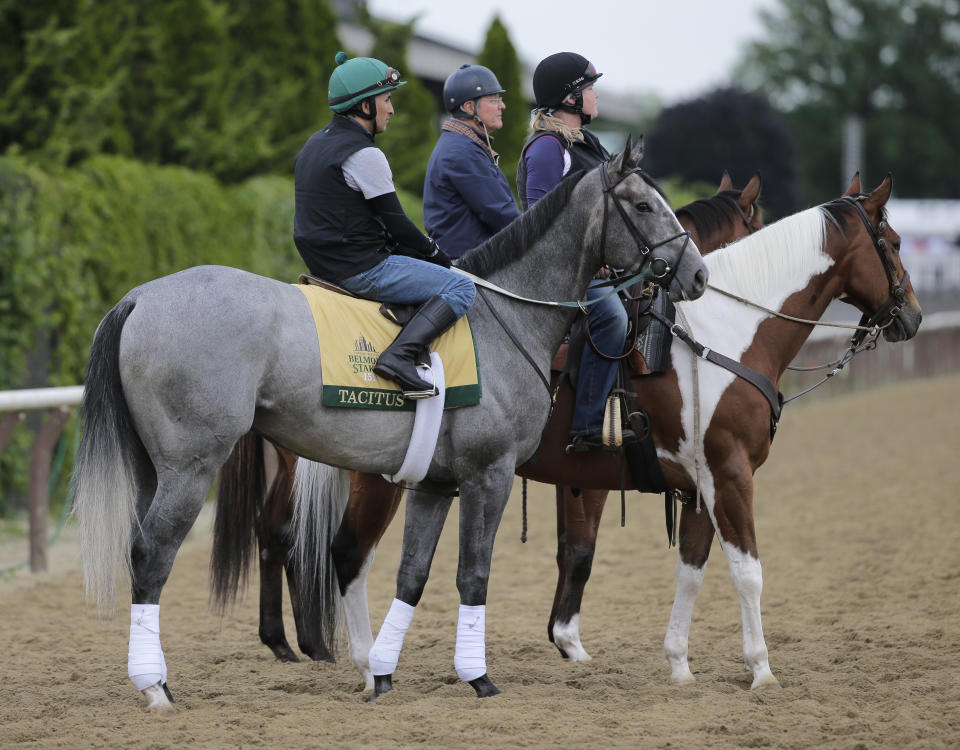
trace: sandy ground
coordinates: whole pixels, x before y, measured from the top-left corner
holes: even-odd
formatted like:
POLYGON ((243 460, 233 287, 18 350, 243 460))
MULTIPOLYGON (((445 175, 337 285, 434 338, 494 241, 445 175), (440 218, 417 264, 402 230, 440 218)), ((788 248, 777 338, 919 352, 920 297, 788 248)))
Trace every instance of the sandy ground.
MULTIPOLYGON (((279 664, 257 638, 256 581, 232 614, 222 620, 207 611, 208 519, 202 519, 181 551, 162 601, 162 634, 177 711, 166 717, 150 715, 126 676, 127 602, 114 620, 101 621, 83 600, 75 544, 66 538, 51 551, 51 573, 0 580, 0 747, 158 748, 426 746, 724 748, 953 748, 960 744, 960 518, 957 407, 960 377, 910 383, 786 410, 769 462, 757 474, 757 525, 764 576, 763 618, 772 667, 783 688, 754 694, 741 659, 739 602, 717 548, 695 611, 691 640, 692 687, 671 687, 661 644, 673 596, 675 552, 667 549, 660 498, 629 494, 626 528, 620 529, 617 498, 610 499, 580 627, 593 662, 566 664, 545 638, 556 573, 552 489, 538 484, 531 488, 529 542, 521 545, 519 485, 510 503, 497 541, 487 614, 488 672, 504 694, 482 702, 455 677, 453 655, 458 597, 455 589, 456 523, 448 523, 422 603, 417 610, 391 693, 372 704, 363 703, 359 679, 346 657, 337 664, 279 664)), ((384 540, 370 582, 371 609, 377 627, 392 599, 401 524, 395 523, 384 540)))

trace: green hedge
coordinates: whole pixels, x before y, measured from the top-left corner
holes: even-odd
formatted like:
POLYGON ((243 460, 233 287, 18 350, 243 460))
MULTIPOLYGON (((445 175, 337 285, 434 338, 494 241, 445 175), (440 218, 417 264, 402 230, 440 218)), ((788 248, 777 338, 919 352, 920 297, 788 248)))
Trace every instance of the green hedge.
MULTIPOLYGON (((97 156, 71 169, 44 171, 22 158, 0 158, 0 390, 82 384, 92 336, 101 318, 126 292, 139 284, 195 265, 222 264, 291 282, 305 269, 292 240, 293 180, 285 177, 258 177, 236 185, 223 185, 212 177, 179 167, 153 166, 116 156, 97 156)), ((32 438, 30 431, 20 428, 0 462, 0 514, 23 507, 32 438)), ((422 226, 422 207, 416 195, 400 194, 409 217, 422 226)))

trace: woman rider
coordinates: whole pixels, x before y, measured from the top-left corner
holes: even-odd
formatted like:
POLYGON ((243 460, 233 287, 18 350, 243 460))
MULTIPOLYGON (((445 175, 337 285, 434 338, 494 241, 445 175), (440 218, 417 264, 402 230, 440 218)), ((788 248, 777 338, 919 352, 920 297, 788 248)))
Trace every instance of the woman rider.
MULTIPOLYGON (((598 115, 598 97, 593 84, 601 75, 586 58, 574 52, 559 52, 543 59, 534 70, 533 83, 536 105, 530 124, 530 134, 522 150, 517 173, 517 187, 524 210, 548 193, 568 172, 594 168, 611 157, 596 136, 585 127, 598 115)), ((588 343, 584 345, 576 389, 576 398, 571 427, 574 449, 600 444, 605 401, 615 381, 617 362, 601 358, 588 343)), ((591 337, 599 350, 612 355, 622 352, 627 329, 627 314, 617 295, 610 295, 588 307, 588 324, 591 337)), ((608 288, 596 287, 610 272, 604 271, 592 282, 586 293, 587 301, 598 299, 608 293, 608 288)))
POLYGON ((469 310, 475 296, 475 285, 467 278, 450 270, 450 260, 434 241, 422 234, 404 213, 392 181, 392 174, 384 153, 374 145, 374 135, 384 132, 394 111, 390 94, 404 84, 398 71, 373 58, 348 58, 340 51, 328 88, 329 105, 335 114, 328 125, 311 136, 296 158, 294 241, 311 274, 330 281, 363 298, 421 306, 390 346, 380 354, 373 373, 399 383, 406 398, 426 398, 438 393, 433 384, 421 378, 415 367, 431 342, 469 310))

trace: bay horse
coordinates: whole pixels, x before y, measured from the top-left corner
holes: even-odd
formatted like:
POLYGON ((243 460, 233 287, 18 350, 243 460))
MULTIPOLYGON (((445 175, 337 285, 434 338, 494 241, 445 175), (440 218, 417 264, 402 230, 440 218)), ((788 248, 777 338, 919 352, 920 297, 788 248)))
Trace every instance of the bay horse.
MULTIPOLYGON (((127 573, 132 593, 128 675, 153 709, 169 710, 171 698, 159 632, 159 599, 180 545, 199 514, 210 485, 238 439, 251 430, 313 461, 374 473, 395 473, 403 462, 414 414, 329 408, 321 405, 322 357, 307 300, 294 286, 231 268, 202 266, 151 281, 128 292, 99 324, 91 349, 83 399, 84 429, 76 461, 74 498, 87 593, 107 611, 115 600, 118 573, 127 573)), ((576 314, 577 306, 540 305, 503 296, 484 298, 469 311, 484 396, 477 406, 446 411, 427 478, 435 486, 459 486, 461 531, 457 584, 461 601, 455 662, 458 674, 482 698, 500 692, 486 673, 485 604, 493 542, 516 468, 534 453, 550 410, 550 392, 544 384, 554 352, 576 314)), ((702 295, 708 278, 704 262, 653 181, 640 170, 629 138, 625 150, 609 163, 565 180, 532 210, 462 258, 461 269, 529 299, 578 301, 597 270, 607 265, 648 273, 677 300, 702 295)), ((443 491, 424 489, 407 502, 408 524, 391 626, 412 615, 427 579, 430 559, 451 500, 443 491)), ((400 635, 384 645, 384 661, 388 661, 400 635)), ((383 688, 390 674, 379 672, 383 688)))
MULTIPOLYGON (((899 257, 900 238, 887 222, 885 207, 893 185, 889 174, 873 192, 864 194, 857 175, 843 197, 786 218, 705 257, 712 281, 701 301, 677 303, 678 321, 671 331, 680 339, 672 346, 670 370, 660 375, 633 378, 630 387, 648 413, 659 465, 668 486, 703 499, 683 506, 679 526, 677 588, 664 645, 673 683, 693 682, 687 659, 690 621, 714 533, 720 542, 741 601, 744 661, 752 673, 752 690, 779 685, 770 668, 760 615, 762 577, 753 518, 753 473, 766 461, 780 409, 776 391, 780 378, 831 301, 839 298, 863 312, 861 327, 894 343, 914 337, 922 318, 920 306, 899 257)), ((621 487, 620 460, 610 455, 565 452, 567 430, 546 430, 537 452, 537 461, 519 465, 517 474, 540 481, 603 490, 621 487)), ((588 569, 596 532, 570 554, 564 546, 578 547, 564 526, 568 510, 565 506, 558 522, 561 577, 565 560, 580 554, 588 569)), ((323 470, 311 461, 298 461, 297 474, 323 470)), ((554 622, 551 635, 576 622, 575 616, 565 623, 554 622)), ((569 425, 569 416, 556 409, 551 418, 569 425)), ((297 505, 310 503, 309 494, 297 492, 297 505)), ((567 645, 579 642, 565 633, 567 645)), ((405 534, 411 530, 409 510, 405 534)))
MULTIPOLYGON (((283 578, 285 570, 300 651, 315 660, 333 661, 330 643, 338 622, 338 611, 332 607, 305 615, 297 588, 304 582, 324 581, 323 560, 296 561, 291 554, 291 522, 294 511, 293 478, 297 456, 250 433, 240 439, 221 471, 218 485, 211 570, 212 598, 221 613, 235 599, 240 581, 246 579, 255 542, 259 553, 259 639, 282 661, 300 661, 286 639, 282 613, 283 578)), ((331 557, 345 609, 350 657, 364 678, 367 690, 374 688, 368 662, 368 652, 373 643, 366 593, 366 573, 372 564, 377 544, 397 511, 404 488, 377 475, 351 471, 349 494, 341 523, 331 543, 318 540, 317 544, 331 547, 331 557)), ((714 195, 676 209, 677 218, 703 254, 764 227, 759 199, 762 183, 758 172, 741 189, 735 188, 726 171, 714 195)), ((571 516, 599 522, 607 491, 586 490, 558 498, 558 563, 581 531, 571 516)), ((570 426, 557 416, 571 414, 574 393, 567 380, 557 392, 555 408, 545 431, 557 430, 565 437, 570 426)), ((313 598, 318 601, 330 601, 329 595, 321 593, 313 598)), ((572 566, 561 565, 561 581, 572 566)))

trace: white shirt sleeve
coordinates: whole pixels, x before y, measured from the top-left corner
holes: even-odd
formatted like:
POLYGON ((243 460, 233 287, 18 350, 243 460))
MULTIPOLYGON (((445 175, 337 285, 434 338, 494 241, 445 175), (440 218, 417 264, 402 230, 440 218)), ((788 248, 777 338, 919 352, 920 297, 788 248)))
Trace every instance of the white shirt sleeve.
POLYGON ((385 155, 379 148, 371 146, 357 151, 345 160, 342 165, 343 172, 346 183, 350 188, 362 192, 365 199, 370 199, 396 191, 392 178, 392 173, 385 155))

